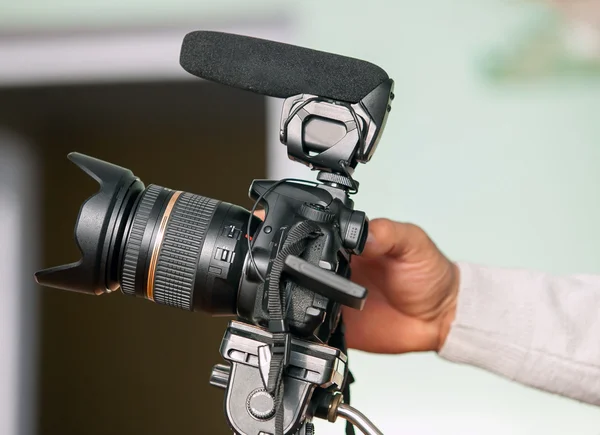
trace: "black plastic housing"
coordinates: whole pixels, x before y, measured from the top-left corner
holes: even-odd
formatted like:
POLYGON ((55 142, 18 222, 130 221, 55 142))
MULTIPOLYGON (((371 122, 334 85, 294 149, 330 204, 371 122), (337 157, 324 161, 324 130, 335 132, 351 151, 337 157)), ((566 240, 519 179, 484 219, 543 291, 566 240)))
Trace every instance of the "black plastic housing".
POLYGON ((81 259, 76 262, 35 272, 35 280, 42 285, 82 293, 98 295, 117 290, 119 286, 118 277, 118 256, 119 248, 122 243, 128 218, 138 197, 144 189, 144 185, 130 170, 78 153, 69 153, 68 158, 99 183, 101 189, 81 205, 74 231, 75 241, 81 253, 81 259))

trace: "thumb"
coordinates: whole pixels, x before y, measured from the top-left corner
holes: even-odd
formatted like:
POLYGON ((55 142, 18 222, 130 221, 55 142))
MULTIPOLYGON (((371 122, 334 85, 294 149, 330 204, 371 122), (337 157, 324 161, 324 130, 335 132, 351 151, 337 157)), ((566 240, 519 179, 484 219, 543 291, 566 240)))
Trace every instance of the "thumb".
POLYGON ((369 226, 369 234, 365 248, 361 256, 367 258, 374 258, 384 256, 401 257, 422 247, 427 243, 428 238, 424 231, 418 226, 408 223, 397 222, 387 219, 380 218, 370 221, 369 226))

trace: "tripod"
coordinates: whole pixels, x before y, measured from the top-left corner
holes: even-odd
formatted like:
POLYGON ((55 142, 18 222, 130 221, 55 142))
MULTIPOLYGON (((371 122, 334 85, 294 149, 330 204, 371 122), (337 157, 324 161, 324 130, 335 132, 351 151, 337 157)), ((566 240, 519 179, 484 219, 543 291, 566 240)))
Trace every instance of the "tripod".
MULTIPOLYGON (((274 412, 274 402, 270 395, 265 392, 263 385, 268 377, 268 345, 272 338, 269 332, 257 327, 235 321, 231 321, 221 344, 221 354, 231 365, 218 364, 214 367, 210 379, 210 384, 227 390, 226 397, 226 412, 233 422, 232 426, 247 433, 266 435, 270 433, 270 425, 261 425, 261 420, 265 421, 271 418, 274 412), (255 433, 241 428, 251 424, 255 433)), ((344 371, 347 360, 345 355, 337 349, 292 338, 291 358, 286 377, 284 377, 286 395, 284 399, 284 408, 287 412, 284 418, 284 432, 289 434, 289 430, 301 410, 311 406, 307 403, 308 393, 318 386, 334 386, 338 391, 344 380, 344 371)), ((320 409, 323 404, 319 403, 312 407, 316 412, 315 417, 325 418, 330 422, 335 422, 339 416, 357 427, 366 435, 383 435, 370 420, 357 410, 342 402, 344 397, 337 391, 326 410, 320 409)), ((314 425, 305 419, 294 435, 314 435, 314 425)))

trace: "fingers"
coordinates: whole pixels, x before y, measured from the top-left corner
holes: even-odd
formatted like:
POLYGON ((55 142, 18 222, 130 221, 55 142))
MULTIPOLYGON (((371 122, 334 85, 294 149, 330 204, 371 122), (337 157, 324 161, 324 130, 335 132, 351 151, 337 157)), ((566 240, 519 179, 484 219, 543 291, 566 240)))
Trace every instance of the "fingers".
POLYGON ((368 352, 384 354, 399 354, 408 352, 431 351, 437 346, 436 326, 428 322, 410 318, 399 313, 388 304, 383 301, 369 299, 361 312, 347 307, 343 307, 343 315, 346 332, 347 347, 368 352))
POLYGON ((258 217, 262 220, 264 220, 265 216, 265 211, 263 210, 258 210, 254 212, 254 215, 258 217))
MULTIPOLYGON (((423 247, 430 242, 429 238, 423 230, 417 226, 409 223, 398 222, 381 218, 370 221, 369 226, 369 236, 362 257, 365 258, 375 258, 383 256, 399 257, 423 247)), ((265 210, 257 210, 253 214, 263 220, 265 219, 265 210)))
POLYGON ((388 219, 375 219, 369 222, 369 236, 362 256, 366 258, 374 258, 384 256, 400 257, 424 247, 430 240, 424 231, 417 226, 409 223, 396 222, 388 219))

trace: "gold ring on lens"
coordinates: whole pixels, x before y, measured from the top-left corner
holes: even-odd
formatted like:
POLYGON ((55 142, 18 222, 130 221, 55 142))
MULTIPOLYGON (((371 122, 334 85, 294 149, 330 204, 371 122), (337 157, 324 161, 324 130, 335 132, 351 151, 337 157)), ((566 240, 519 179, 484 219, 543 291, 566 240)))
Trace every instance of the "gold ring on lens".
POLYGON ((170 198, 161 220, 158 232, 154 243, 148 274, 148 278, 146 290, 146 298, 154 302, 154 296, 153 292, 154 288, 154 281, 157 262, 165 231, 169 219, 175 204, 182 191, 176 191, 170 198))

